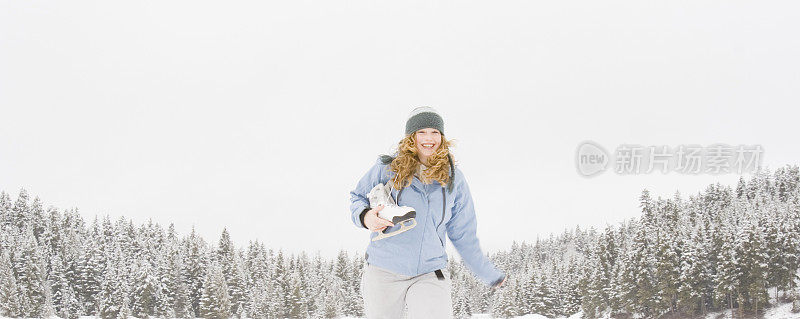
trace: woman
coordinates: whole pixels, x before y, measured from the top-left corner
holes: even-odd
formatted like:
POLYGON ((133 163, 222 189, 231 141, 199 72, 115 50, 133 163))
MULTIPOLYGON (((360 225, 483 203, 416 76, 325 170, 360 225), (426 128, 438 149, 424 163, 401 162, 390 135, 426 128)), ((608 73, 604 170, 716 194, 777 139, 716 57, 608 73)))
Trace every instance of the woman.
POLYGON ((474 209, 469 189, 463 174, 454 165, 444 133, 442 117, 432 108, 420 107, 412 111, 406 123, 406 136, 400 142, 395 156, 381 156, 377 162, 361 179, 351 194, 351 218, 355 225, 372 231, 369 237, 374 238, 382 231, 391 232, 396 228, 391 221, 377 217, 382 206, 370 208, 367 194, 379 183, 391 186, 391 195, 398 205, 412 207, 416 213, 416 226, 402 233, 370 242, 366 254, 366 263, 361 284, 366 316, 370 318, 400 318, 406 304, 410 318, 451 318, 452 308, 449 276, 445 276, 447 261, 444 235, 448 236, 472 273, 484 283, 494 288, 500 287, 506 278, 481 251, 476 233, 477 228, 474 209))

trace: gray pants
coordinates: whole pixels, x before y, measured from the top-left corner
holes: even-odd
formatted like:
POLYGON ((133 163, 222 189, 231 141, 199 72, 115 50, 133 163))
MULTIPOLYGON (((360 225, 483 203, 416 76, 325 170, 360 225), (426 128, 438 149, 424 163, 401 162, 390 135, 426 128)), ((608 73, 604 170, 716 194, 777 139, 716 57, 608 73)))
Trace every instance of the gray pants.
POLYGON ((368 319, 392 319, 403 318, 405 306, 409 319, 429 318, 433 319, 446 318, 452 318, 451 283, 449 276, 444 270, 444 280, 438 279, 434 272, 411 277, 394 273, 367 263, 364 269, 361 285, 365 314, 368 319))

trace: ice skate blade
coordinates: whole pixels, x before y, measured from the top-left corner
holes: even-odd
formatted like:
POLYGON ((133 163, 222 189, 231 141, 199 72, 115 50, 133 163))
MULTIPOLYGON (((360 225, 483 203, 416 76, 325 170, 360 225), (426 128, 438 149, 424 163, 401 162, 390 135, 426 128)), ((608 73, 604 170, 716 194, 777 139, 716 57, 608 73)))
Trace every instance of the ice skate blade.
POLYGON ((417 225, 416 219, 410 219, 404 221, 399 224, 401 226, 399 230, 394 231, 390 233, 379 232, 378 236, 373 237, 371 241, 375 241, 383 239, 397 235, 407 231, 413 228, 417 225))

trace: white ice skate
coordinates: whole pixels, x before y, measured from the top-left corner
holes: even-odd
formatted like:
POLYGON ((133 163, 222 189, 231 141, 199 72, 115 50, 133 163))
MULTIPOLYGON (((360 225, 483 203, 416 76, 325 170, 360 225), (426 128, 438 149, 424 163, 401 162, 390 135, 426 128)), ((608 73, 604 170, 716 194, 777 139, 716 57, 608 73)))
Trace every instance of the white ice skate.
POLYGON ((382 239, 394 236, 414 228, 417 224, 415 219, 416 213, 412 207, 404 206, 398 206, 395 202, 391 195, 391 186, 378 184, 370 192, 368 196, 371 208, 375 208, 381 205, 385 206, 382 210, 378 212, 378 217, 391 221, 395 226, 386 228, 376 236, 372 238, 372 242, 382 239), (390 230, 399 226, 399 229, 390 232, 390 230))

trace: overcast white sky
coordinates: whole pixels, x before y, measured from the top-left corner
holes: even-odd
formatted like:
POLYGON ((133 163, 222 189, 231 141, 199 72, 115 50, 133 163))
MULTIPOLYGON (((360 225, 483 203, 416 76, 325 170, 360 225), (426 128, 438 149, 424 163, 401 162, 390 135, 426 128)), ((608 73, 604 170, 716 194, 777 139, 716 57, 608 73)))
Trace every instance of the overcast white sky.
POLYGON ((659 174, 622 176, 609 172, 587 180, 576 173, 574 155, 579 142, 590 139, 611 150, 623 143, 676 146, 682 144, 761 144, 764 148, 764 164, 772 168, 800 162, 797 133, 800 98, 800 1, 126 1, 0 1, 0 188, 15 198, 21 188, 60 209, 77 207, 88 221, 97 214, 130 217, 139 223, 151 218, 165 226, 172 222, 183 235, 193 227, 214 244, 225 226, 240 246, 258 238, 270 247, 335 255, 339 248, 363 252, 369 236, 350 222, 348 193, 380 153, 389 153, 404 131, 405 118, 414 106, 430 105, 444 116, 446 136, 457 140, 455 157, 466 175, 474 196, 482 246, 488 250, 507 249, 513 240, 529 242, 576 226, 603 227, 639 215, 637 198, 644 187, 661 196, 696 193, 715 181, 733 186, 738 176, 659 174))

